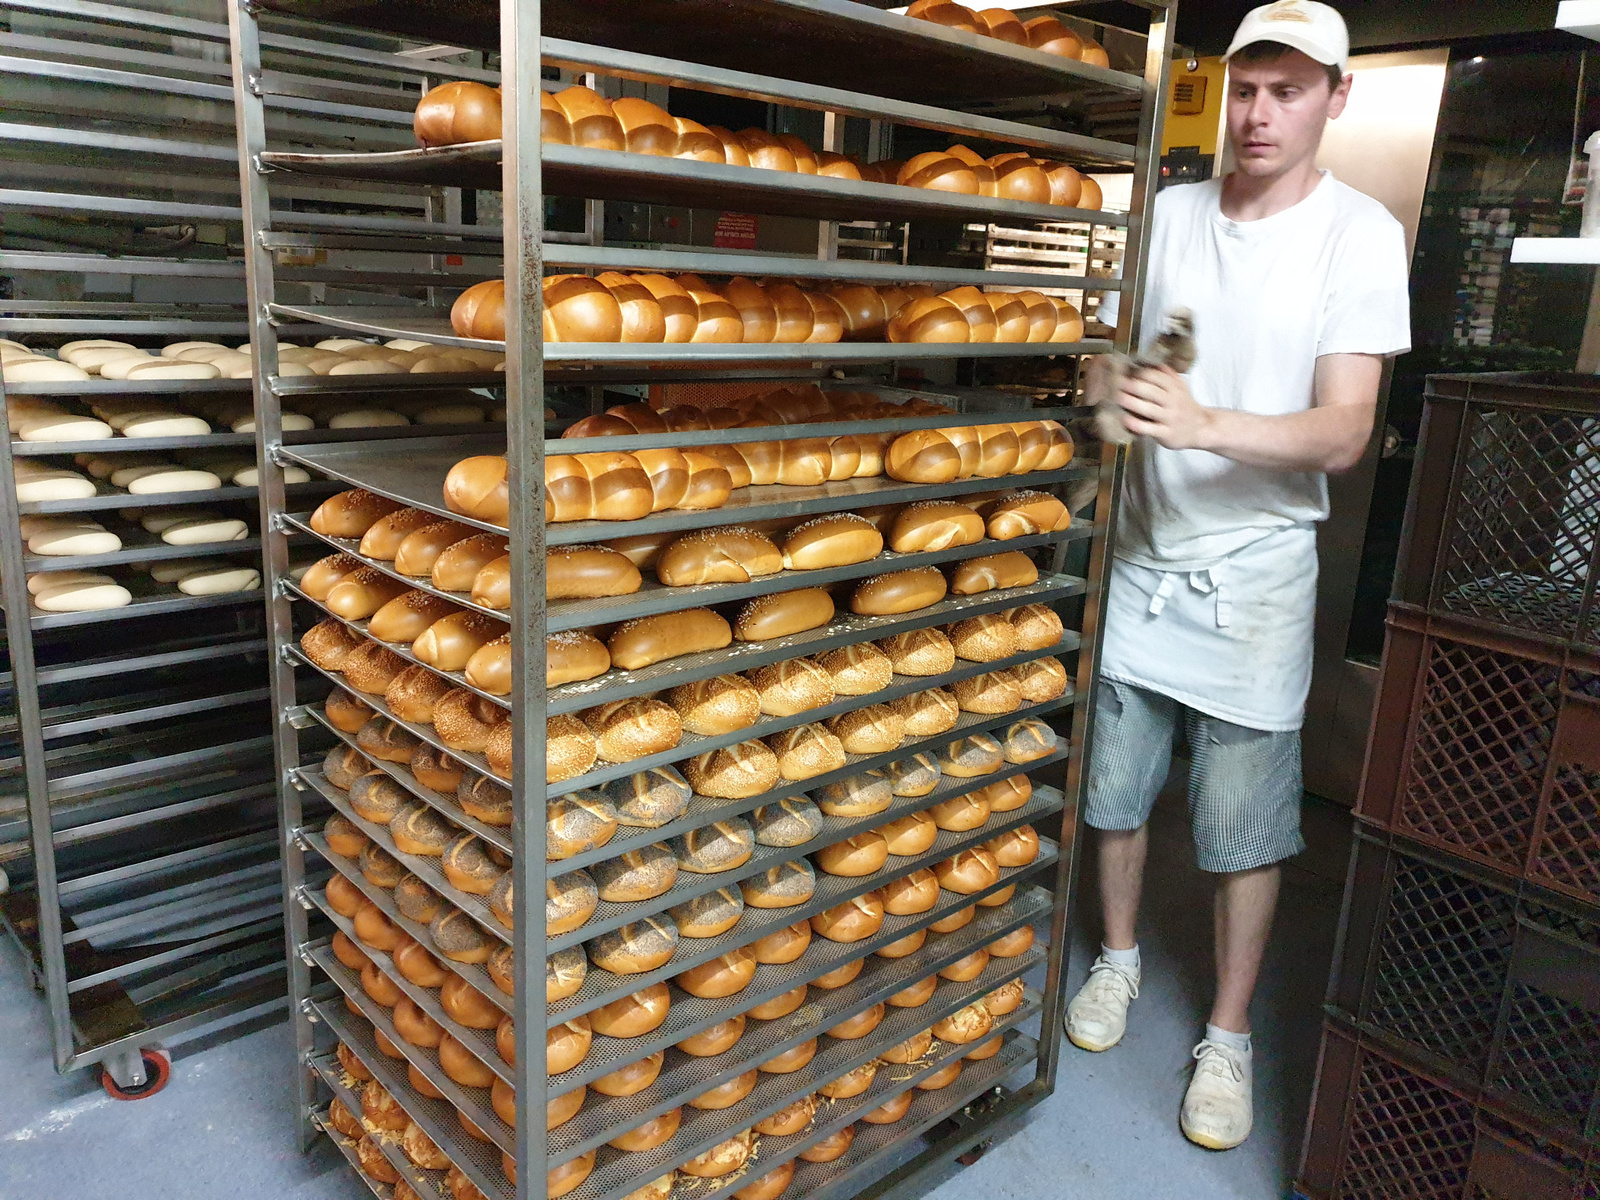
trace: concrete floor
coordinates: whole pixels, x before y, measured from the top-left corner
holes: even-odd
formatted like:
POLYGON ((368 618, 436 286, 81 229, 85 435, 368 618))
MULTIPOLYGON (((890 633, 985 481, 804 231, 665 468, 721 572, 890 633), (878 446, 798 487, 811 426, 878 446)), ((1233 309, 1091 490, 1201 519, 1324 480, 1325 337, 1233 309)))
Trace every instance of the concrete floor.
MULTIPOLYGON (((1182 1194, 1186 1200, 1268 1200, 1288 1194, 1315 1064, 1320 1004, 1334 937, 1349 839, 1349 820, 1342 810, 1313 804, 1306 809, 1308 852, 1288 868, 1277 930, 1255 1006, 1256 1127, 1249 1143, 1220 1155, 1189 1146, 1177 1128, 1177 1113, 1210 996, 1210 886, 1193 865, 1181 796, 1168 796, 1158 810, 1153 832, 1142 947, 1145 981, 1123 1044, 1100 1056, 1065 1047, 1058 1093, 1034 1111, 1026 1127, 970 1168, 961 1169, 931 1195, 937 1200, 1073 1197, 1127 1200, 1182 1194)), ((29 991, 15 950, 7 943, 0 952, 0 1186, 0 1200, 108 1200, 160 1196, 173 1200, 249 1195, 276 1200, 362 1200, 368 1193, 329 1144, 304 1157, 292 1145, 288 1031, 282 1022, 220 1044, 184 1048, 165 1092, 139 1102, 115 1103, 84 1072, 61 1078, 51 1069, 44 1007, 29 991)), ((1082 982, 1099 937, 1091 898, 1074 946, 1069 988, 1082 982)), ((1093 867, 1084 871, 1084 896, 1094 896, 1093 867)))

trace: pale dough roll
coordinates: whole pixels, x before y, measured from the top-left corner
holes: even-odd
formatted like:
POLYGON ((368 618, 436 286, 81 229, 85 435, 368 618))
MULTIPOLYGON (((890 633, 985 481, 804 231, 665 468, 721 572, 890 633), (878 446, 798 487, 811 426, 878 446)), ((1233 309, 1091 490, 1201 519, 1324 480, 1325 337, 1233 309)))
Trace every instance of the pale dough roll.
MULTIPOLYGON (((20 440, 37 442, 54 441, 99 440, 114 437, 114 431, 109 424, 92 418, 62 414, 41 416, 21 423, 16 431, 20 440)), ((7 375, 16 382, 24 381, 8 371, 7 375)), ((26 381, 39 381, 36 377, 26 381)))
POLYGON ((57 470, 24 477, 19 469, 15 487, 18 502, 42 502, 88 498, 96 494, 95 483, 76 472, 65 470, 57 470))
POLYGON ((126 377, 129 381, 152 380, 199 380, 219 378, 221 374, 217 367, 209 363, 187 362, 179 360, 158 360, 147 364, 139 364, 130 369, 126 377))
MULTIPOLYGON (((122 436, 132 438, 194 436, 206 435, 212 431, 210 425, 201 418, 174 413, 147 414, 125 423, 121 427, 122 436)), ((130 370, 130 379, 145 377, 137 374, 139 367, 130 370)))
POLYGON ((65 570, 61 571, 37 572, 27 576, 26 586, 30 595, 36 595, 48 589, 77 584, 114 582, 111 576, 98 572, 82 570, 65 570))
POLYGON ((32 554, 53 556, 73 556, 112 553, 123 548, 119 536, 97 525, 72 525, 48 528, 28 538, 28 549, 32 554))
POLYGON ((200 571, 184 576, 177 584, 180 591, 189 595, 207 595, 256 590, 260 585, 260 573, 252 568, 227 567, 200 571))
POLYGON ((152 494, 168 492, 211 490, 221 488, 221 480, 209 471, 184 469, 161 469, 142 474, 127 484, 127 490, 133 494, 152 494))
POLYGON ((34 605, 43 611, 60 612, 95 611, 112 609, 125 606, 131 602, 132 594, 125 588, 112 582, 75 582, 43 589, 34 596, 34 605))
POLYGON ((174 545, 189 545, 244 540, 248 535, 248 527, 243 520, 232 518, 215 519, 201 517, 174 522, 162 531, 161 536, 163 542, 174 545))

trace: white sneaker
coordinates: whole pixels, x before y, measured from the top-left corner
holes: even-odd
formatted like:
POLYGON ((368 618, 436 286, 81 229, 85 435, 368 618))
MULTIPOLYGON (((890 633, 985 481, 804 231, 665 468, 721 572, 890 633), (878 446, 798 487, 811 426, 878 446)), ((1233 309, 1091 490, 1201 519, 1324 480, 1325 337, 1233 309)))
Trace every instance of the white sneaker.
POLYGON ((1068 1006, 1065 1025, 1068 1038, 1078 1047, 1095 1052, 1107 1050, 1117 1044, 1125 1034, 1128 1006, 1139 993, 1140 969, 1110 962, 1101 954, 1092 966, 1088 979, 1068 1006))
POLYGON ((1181 1128, 1188 1140, 1202 1147, 1214 1150, 1228 1150, 1242 1144, 1250 1134, 1252 1126, 1252 1057, 1250 1053, 1210 1040, 1202 1040, 1192 1052, 1197 1064, 1182 1105, 1181 1128))

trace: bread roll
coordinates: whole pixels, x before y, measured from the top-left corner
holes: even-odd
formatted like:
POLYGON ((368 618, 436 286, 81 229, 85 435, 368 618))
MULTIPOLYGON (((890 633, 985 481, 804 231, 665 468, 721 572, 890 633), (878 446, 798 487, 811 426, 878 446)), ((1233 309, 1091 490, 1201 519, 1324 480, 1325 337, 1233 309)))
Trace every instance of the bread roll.
POLYGON ((805 1003, 808 992, 808 984, 802 983, 795 988, 749 1009, 748 1016, 763 1021, 777 1019, 795 1012, 805 1003))
POLYGON ((811 924, 814 932, 832 941, 847 943, 858 941, 871 936, 881 928, 884 917, 883 903, 877 893, 869 892, 811 917, 811 924))
POLYGON ((548 802, 546 833, 547 859, 554 861, 596 849, 607 844, 615 834, 618 824, 614 809, 601 797, 591 792, 577 792, 548 802))
POLYGON ((398 852, 427 857, 441 857, 446 849, 460 836, 460 830, 431 808, 413 803, 392 818, 389 828, 398 852))
POLYGON ((624 762, 668 750, 678 745, 682 736, 682 725, 675 710, 661 701, 650 698, 632 698, 608 703, 583 712, 580 716, 594 734, 600 757, 610 762, 624 762))
POLYGON ((456 801, 467 814, 486 824, 509 828, 512 822, 512 800, 510 790, 493 780, 476 774, 460 778, 454 791, 456 801))
MULTIPOLYGON (((546 778, 548 783, 558 783, 581 775, 593 766, 597 758, 597 748, 594 736, 583 722, 568 714, 547 718, 546 741, 546 778)), ((491 768, 503 778, 510 778, 510 722, 505 722, 495 728, 485 752, 491 768)))
POLYGON ((666 983, 656 983, 640 991, 614 1001, 593 1011, 590 1016, 594 1031, 602 1036, 621 1038, 641 1036, 659 1028, 669 1014, 671 1002, 670 992, 666 983))
POLYGON ((682 816, 686 810, 692 794, 689 784, 673 766, 662 766, 606 783, 599 790, 602 798, 613 807, 619 824, 639 828, 657 828, 682 816))
POLYGON ((635 670, 675 656, 725 648, 735 637, 727 621, 711 610, 702 608, 684 610, 630 620, 617 627, 610 636, 607 643, 612 665, 624 670, 635 670))
POLYGON ((777 756, 760 741, 751 741, 696 756, 683 763, 684 774, 696 793, 713 798, 738 799, 761 795, 775 787, 780 779, 777 756))
POLYGON ((754 724, 762 712, 761 697, 755 685, 740 675, 722 675, 674 687, 667 695, 667 701, 678 714, 684 730, 691 733, 712 736, 728 733, 754 724))
POLYGON ((741 947, 681 973, 675 977, 674 982, 680 989, 694 996, 711 999, 722 998, 733 995, 747 987, 753 978, 757 964, 753 951, 748 947, 741 947))
POLYGON ((851 513, 840 513, 814 518, 793 529, 785 540, 782 553, 782 564, 785 569, 798 570, 847 565, 868 561, 883 551, 884 537, 868 520, 851 513))
POLYGON ((799 959, 809 946, 812 938, 812 931, 808 921, 802 921, 775 931, 750 944, 759 964, 785 964, 799 959))
MULTIPOLYGON (((393 681, 407 666, 405 661, 392 651, 376 643, 363 642, 351 649, 344 657, 339 668, 347 685, 357 691, 367 695, 382 695, 393 681)), ((391 747, 400 744, 399 735, 391 734, 387 743, 391 747)), ((397 756, 389 761, 406 761, 397 756)), ((409 745, 415 746, 415 738, 409 745)))
MULTIPOLYGON (((357 744, 368 757, 388 762, 408 762, 420 740, 393 722, 380 717, 374 717, 357 733, 357 744)), ((396 786, 384 779, 384 786, 396 786)))
POLYGON ((439 699, 452 690, 451 683, 424 667, 415 664, 399 673, 384 692, 384 702, 395 716, 403 720, 424 724, 432 723, 434 709, 439 699))
POLYGON ((601 1095, 620 1097, 633 1095, 654 1083, 664 1062, 664 1051, 657 1051, 646 1058, 630 1063, 591 1081, 588 1086, 601 1095))
MULTIPOLYGON (((878 1061, 874 1059, 819 1087, 817 1092, 832 1099, 842 1099, 854 1097, 866 1091, 871 1085, 878 1067, 878 1061)), ((825 1154, 821 1161, 826 1161, 829 1156, 825 1154)))
MULTIPOLYGON (((400 914, 419 924, 427 925, 446 908, 446 902, 426 883, 417 876, 408 874, 394 885, 393 900, 400 914)), ((430 986, 440 986, 436 983, 430 986)))
POLYGON ((801 794, 800 797, 787 797, 772 805, 762 805, 749 816, 755 827, 755 840, 763 846, 801 846, 822 832, 822 814, 814 804, 801 794))
POLYGON ((674 1048, 693 1057, 713 1057, 721 1054, 732 1048, 742 1037, 747 1024, 745 1014, 736 1014, 676 1043, 674 1048))
POLYGON ((331 748, 324 760, 323 769, 326 779, 342 790, 348 790, 356 779, 372 770, 371 763, 363 756, 352 748, 341 745, 331 748))
POLYGON ((952 693, 945 689, 930 689, 899 698, 890 705, 903 720, 907 736, 917 738, 932 736, 953 729, 959 719, 959 705, 952 693))
POLYGON ((430 575, 440 555, 452 545, 473 536, 475 532, 472 528, 457 522, 432 517, 429 523, 417 527, 400 541, 394 556, 394 568, 404 575, 425 577, 430 575))
POLYGON ((619 521, 637 520, 650 514, 654 507, 655 495, 649 476, 635 455, 619 452, 597 452, 573 455, 553 455, 546 458, 546 521, 553 522, 594 519, 619 521))
MULTIPOLYGON (((607 1144, 616 1149, 631 1153, 637 1153, 655 1148, 675 1136, 681 1126, 682 1108, 678 1107, 649 1120, 610 1140, 607 1144)), ((660 1200, 667 1200, 664 1193, 660 1200)))
POLYGON ((678 931, 670 919, 664 915, 654 915, 604 934, 586 943, 586 950, 592 963, 601 969, 620 975, 648 972, 661 966, 671 959, 677 947, 678 931))
POLYGON ((690 872, 708 874, 737 868, 749 860, 754 850, 754 835, 749 824, 741 818, 733 817, 690 831, 673 839, 671 845, 681 867, 690 872))
POLYGON ((1001 867, 1015 867, 1028 865, 1037 859, 1040 848, 1040 840, 1035 830, 1030 825, 1024 825, 997 836, 984 844, 1001 867))
POLYGON ((947 587, 944 577, 937 568, 923 567, 894 572, 870 578, 857 585, 851 596, 851 611, 861 615, 886 615, 906 613, 937 603, 946 595, 947 587))
POLYGON ((299 581, 300 590, 313 599, 320 601, 325 599, 334 585, 366 565, 362 560, 350 554, 338 553, 320 559, 304 572, 299 581))
POLYGON ((1004 747, 1005 761, 1015 764, 1027 763, 1046 757, 1055 752, 1059 743, 1056 733, 1044 722, 1035 718, 1027 718, 1008 727, 1004 747))
MULTIPOLYGON (((581 948, 573 946, 556 952, 546 958, 546 1003, 552 1003, 575 994, 580 990, 587 975, 587 960, 581 948)), ((496 950, 496 958, 491 959, 492 964, 501 953, 496 950)))
POLYGON ((370 617, 390 601, 409 590, 404 583, 371 567, 362 567, 343 578, 330 589, 323 604, 335 615, 348 620, 360 620, 370 617))
POLYGON ((395 559, 400 545, 409 534, 419 529, 437 522, 437 518, 432 514, 413 508, 400 508, 378 519, 362 535, 359 546, 359 553, 367 558, 390 562, 395 559))
POLYGON ((995 589, 1030 585, 1038 581, 1038 569, 1023 552, 1015 551, 968 560, 957 565, 953 573, 950 590, 957 595, 975 594, 995 589))
POLYGON ((966 982, 976 978, 987 968, 990 957, 985 949, 980 948, 943 968, 939 972, 940 977, 956 982, 966 982))
POLYGON ((890 784, 893 796, 916 797, 927 795, 937 786, 942 774, 941 765, 931 755, 920 753, 908 759, 896 761, 884 768, 884 773, 890 784))
MULTIPOLYGON (((593 912, 598 902, 597 888, 592 878, 582 869, 546 878, 546 933, 551 936, 579 928, 593 912)), ((503 904, 496 906, 497 915, 502 908, 509 915, 511 908, 511 895, 510 882, 512 876, 509 872, 497 885, 491 898, 500 897, 503 904)))
POLYGON ((1016 633, 1019 650, 1033 650, 1054 648, 1060 643, 1064 630, 1061 619, 1054 610, 1043 604, 1029 604, 1003 613, 1016 633))
POLYGON ((992 773, 1003 765, 1003 754, 999 743, 987 734, 975 734, 950 743, 940 752, 938 762, 940 770, 946 775, 967 778, 992 773))
POLYGON ((962 620, 950 627, 949 635, 957 656, 968 661, 989 662, 1012 656, 1020 651, 1015 629, 1003 614, 990 613, 962 620))
POLYGON ((889 686, 892 680, 893 668, 886 654, 870 642, 837 647, 816 661, 829 674, 836 696, 866 695, 889 686))
POLYGON ((1012 712, 1021 706, 1022 698, 1014 676, 1008 669, 959 680, 953 686, 953 691, 962 710, 982 714, 996 714, 1012 712))
POLYGON ((718 1111, 736 1105, 751 1093, 758 1079, 758 1071, 754 1068, 703 1092, 688 1102, 691 1107, 704 1111, 718 1111))
POLYGON ((799 781, 840 769, 846 765, 846 756, 839 739, 820 724, 812 723, 780 732, 765 739, 766 744, 776 757, 779 774, 784 780, 799 781))
POLYGON ((970 166, 960 160, 942 152, 919 153, 900 168, 895 182, 902 186, 972 195, 979 194, 978 180, 970 166))
POLYGON ((423 786, 448 795, 454 792, 461 782, 463 770, 459 763, 449 755, 431 746, 422 744, 414 751, 409 766, 414 777, 423 786))
POLYGON ((889 547, 897 552, 910 553, 942 550, 972 544, 983 539, 984 523, 975 510, 966 505, 950 501, 923 501, 906 507, 896 516, 888 540, 889 547))
POLYGON ((617 857, 596 864, 588 870, 597 886, 600 899, 615 903, 642 901, 659 896, 670 890, 678 878, 678 864, 670 849, 664 844, 657 843, 630 850, 617 857))
POLYGON ((770 716, 790 716, 832 703, 836 697, 831 677, 817 662, 807 658, 797 658, 769 665, 754 671, 750 679, 757 693, 760 712, 770 716))
POLYGON ((1035 929, 1030 925, 1025 925, 988 944, 984 949, 991 957, 1004 958, 1013 958, 1025 953, 1033 946, 1035 939, 1035 929))
POLYGON ((363 489, 353 489, 335 494, 322 502, 312 514, 308 524, 314 532, 327 536, 351 539, 359 538, 375 523, 383 517, 403 507, 400 503, 363 489))
POLYGON ((950 640, 940 629, 925 628, 897 634, 878 643, 888 658, 896 674, 914 677, 924 677, 946 673, 955 667, 956 653, 950 640))
POLYGON ((872 705, 832 718, 827 722, 828 728, 839 740, 847 754, 870 754, 887 752, 899 748, 905 737, 905 723, 903 718, 887 705, 872 705))
POLYGON ((501 137, 501 99, 499 90, 474 81, 451 81, 433 88, 418 102, 412 127, 419 144, 425 147, 449 145, 495 139, 501 137))
POLYGON ((436 557, 430 570, 430 579, 435 587, 445 591, 458 592, 470 592, 480 571, 489 564, 506 555, 509 548, 507 539, 501 535, 486 533, 477 533, 451 543, 436 557))
POLYGON ((818 1041, 815 1037, 779 1053, 758 1064, 758 1070, 771 1074, 789 1074, 808 1066, 817 1053, 818 1041))
POLYGON ((992 852, 983 846, 960 852, 956 855, 937 864, 934 870, 941 886, 945 889, 959 894, 968 895, 991 886, 998 881, 998 865, 992 852))
POLYGON ((341 688, 334 688, 324 701, 324 714, 332 725, 340 731, 350 733, 358 731, 375 713, 370 705, 341 688))
POLYGON ((815 856, 816 865, 829 874, 848 877, 862 877, 880 870, 887 858, 888 852, 886 840, 875 832, 867 831, 823 848, 815 856))
POLYGON ((962 1008, 940 1020, 932 1028, 933 1035, 943 1041, 959 1045, 975 1043, 988 1036, 993 1027, 993 1016, 978 1002, 962 1008))
POLYGON ((770 1136, 793 1136, 809 1127, 817 1110, 817 1102, 813 1095, 807 1094, 792 1102, 784 1108, 766 1117, 754 1127, 757 1133, 770 1136))
POLYGON ((753 579, 775 574, 784 568, 783 557, 775 543, 762 534, 744 527, 734 526, 698 530, 679 538, 665 549, 656 563, 657 576, 661 583, 671 587, 718 583, 747 583, 753 579))
POLYGON ((824 588, 804 588, 799 590, 759 597, 749 602, 740 610, 734 626, 734 637, 740 641, 761 641, 785 636, 822 626, 833 619, 835 609, 831 595, 824 588))
POLYGON ((450 749, 480 753, 487 748, 490 734, 496 726, 508 723, 509 713, 497 703, 458 687, 445 694, 434 705, 433 724, 438 740, 450 749))
POLYGON ((670 909, 669 913, 679 928, 681 937, 709 937, 718 936, 734 926, 743 914, 744 906, 742 895, 736 887, 727 887, 694 898, 670 909))
POLYGON ((793 860, 767 869, 764 873, 744 879, 739 884, 745 904, 754 908, 774 908, 789 907, 806 902, 815 892, 815 876, 809 864, 803 860, 793 860))

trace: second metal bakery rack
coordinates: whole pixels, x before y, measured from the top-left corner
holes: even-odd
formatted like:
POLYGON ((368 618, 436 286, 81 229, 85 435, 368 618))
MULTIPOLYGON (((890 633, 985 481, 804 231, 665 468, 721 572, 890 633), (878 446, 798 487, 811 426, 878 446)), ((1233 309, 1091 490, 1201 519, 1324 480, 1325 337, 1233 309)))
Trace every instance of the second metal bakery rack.
MULTIPOLYGON (((99 1068, 113 1095, 149 1095, 166 1081, 166 1045, 282 1008, 285 990, 268 653, 261 588, 193 596, 147 575, 147 568, 178 562, 259 566, 259 535, 199 545, 171 545, 138 522, 159 509, 254 519, 258 491, 241 473, 255 467, 255 435, 239 423, 252 406, 250 379, 121 381, 97 376, 84 381, 3 381, 0 410, 17 419, 28 406, 52 405, 75 415, 133 403, 207 417, 211 432, 44 441, 13 434, 0 454, 0 574, 4 574, 7 656, 0 741, 0 863, 9 886, 0 901, 0 923, 16 941, 47 1006, 57 1069, 99 1068), (77 498, 18 500, 16 476, 37 465, 79 469, 96 454, 132 465, 164 462, 212 469, 222 485, 197 491, 132 492, 105 478, 77 498), (107 571, 134 594, 128 605, 98 611, 48 611, 31 603, 28 576, 57 570, 107 571), (50 515, 102 522, 123 539, 120 550, 68 557, 31 554, 18 522, 50 515)), ((75 0, 3 0, 0 62, 8 113, 0 127, 5 233, 0 269, 14 289, 0 300, 0 335, 48 357, 76 338, 111 339, 158 353, 164 344, 201 338, 234 346, 249 339, 226 20, 220 0, 194 0, 168 12, 75 0)), ((318 140, 345 137, 349 114, 360 113, 368 142, 408 145, 411 108, 431 65, 349 48, 320 96, 273 106, 275 137, 318 140)), ((335 200, 360 200, 383 221, 430 215, 437 198, 373 190, 358 196, 313 183, 290 198, 313 211, 335 200)), ((359 292, 373 276, 335 255, 285 272, 302 294, 359 292)), ((293 72, 297 48, 287 35, 271 46, 271 69, 293 72)), ((310 500, 334 489, 317 479, 291 489, 310 500)), ((318 442, 346 434, 319 428, 318 442)))
MULTIPOLYGON (((752 487, 719 511, 662 513, 633 522, 544 522, 545 403, 564 386, 796 380, 949 402, 960 414, 766 427, 742 440, 780 440, 1028 419, 1082 420, 1082 407, 1026 408, 1022 394, 975 386, 907 392, 896 370, 968 361, 962 379, 980 384, 985 361, 1071 358, 1135 344, 1173 11, 1151 0, 1145 50, 1129 71, 1095 67, 843 0, 479 0, 446 6, 415 0, 231 0, 232 50, 253 326, 266 566, 302 1144, 326 1130, 381 1198, 398 1179, 417 1193, 471 1187, 488 1196, 620 1200, 657 1182, 684 1200, 716 1200, 796 1163, 785 1197, 881 1196, 925 1189, 932 1171, 1008 1129, 1055 1089, 1060 995, 1077 858, 1074 852, 1121 458, 1089 443, 1060 471, 939 486, 870 478, 812 488, 752 487), (511 607, 494 613, 511 634, 512 692, 487 698, 509 713, 511 826, 482 823, 396 762, 378 764, 383 776, 509 861, 516 929, 450 882, 437 858, 408 854, 308 757, 336 726, 318 699, 340 676, 315 665, 298 636, 332 614, 289 579, 288 536, 311 527, 284 492, 283 468, 297 465, 420 510, 482 526, 444 506, 442 481, 458 459, 504 451, 509 459, 511 607), (963 713, 958 728, 741 801, 696 796, 665 828, 620 830, 605 847, 553 862, 540 816, 551 799, 641 770, 875 701, 877 693, 715 737, 686 736, 676 750, 547 782, 546 719, 699 679, 1037 601, 1057 606, 1070 620, 1062 643, 1018 657, 1076 656, 1075 690, 1004 716, 963 713), (577 993, 547 1005, 538 988, 546 956, 975 786, 959 778, 867 818, 832 818, 814 845, 757 851, 731 872, 688 876, 654 901, 603 904, 579 930, 549 936, 537 899, 555 876, 809 790, 1033 713, 1070 723, 1070 739, 1036 765, 1006 768, 981 783, 1033 771, 1037 785, 1026 804, 863 878, 819 874, 813 897, 794 908, 750 909, 728 933, 684 941, 668 964, 636 975, 591 968, 577 993), (1133 172, 1132 212, 1122 215, 540 142, 540 65, 607 78, 646 81, 1028 149, 1094 169, 1133 172), (694 272, 803 280, 1115 291, 1126 297, 1116 340, 1047 345, 843 343, 820 345, 546 343, 541 336, 541 280, 548 269, 694 272), (1093 518, 1052 534, 686 590, 655 586, 601 601, 546 601, 546 546, 832 512, 1007 486, 1062 490, 1097 479, 1093 518), (262 73, 260 47, 287 18, 500 54, 504 139, 402 154, 275 144, 263 123, 264 97, 315 90, 306 80, 262 73), (579 243, 546 229, 547 195, 841 220, 1127 226, 1120 279, 579 243), (280 376, 277 339, 288 322, 317 323, 365 340, 418 339, 504 353, 508 438, 288 446, 278 419, 285 398, 328 383, 280 376), (888 566, 945 565, 998 549, 1021 549, 1041 564, 1037 584, 955 597, 900 617, 849 616, 773 643, 744 643, 552 689, 545 684, 547 634, 867 576, 888 566), (1061 823, 1061 838, 972 896, 943 891, 930 911, 885 919, 878 933, 852 944, 818 938, 797 962, 759 967, 748 988, 724 1000, 697 999, 667 982, 702 963, 1022 825, 1061 823), (993 1026, 1004 1042, 938 1091, 914 1085, 951 1072, 970 1048, 939 1040, 917 1061, 882 1071, 860 1097, 823 1102, 801 1133, 763 1136, 743 1169, 696 1182, 674 1170, 1036 966, 1045 978, 993 1026), (309 178, 502 190, 502 223, 371 234, 285 228, 276 189, 309 178), (1048 926, 1048 941, 965 982, 942 981, 924 1007, 895 1008, 861 1039, 823 1038, 811 1064, 791 1074, 768 1074, 731 1109, 683 1105, 1025 926, 1048 926), (366 304, 297 303, 278 293, 275 255, 357 245, 412 264, 437 297, 366 304), (512 947, 515 994, 502 991, 478 961, 459 961, 356 861, 336 851, 308 808, 325 801, 416 878, 408 887, 492 948, 512 947), (1123 144, 970 112, 989 100, 1117 89, 1143 106, 1138 144, 1123 144), (637 1038, 596 1036, 583 1063, 552 1077, 538 1036, 658 984, 673 1000, 664 1024, 637 1038), (732 1050, 702 1059, 675 1049, 684 1039, 853 962, 866 963, 853 983, 823 992, 790 1020, 752 1021, 732 1050), (455 282, 505 275, 506 341, 456 337, 448 315, 455 282), (547 1130, 548 1104, 659 1051, 660 1075, 634 1095, 590 1093, 577 1115, 547 1130), (444 992, 420 984, 377 946, 372 930, 391 927, 437 957, 444 992), (901 958, 872 954, 1015 884, 1010 899, 901 958), (334 1103, 384 1115, 391 1096, 416 1134, 365 1136, 334 1103), (607 1145, 640 1124, 677 1109, 682 1123, 671 1136, 636 1154, 607 1145), (908 1088, 915 1100, 900 1121, 872 1125, 856 1119, 908 1088), (491 1020, 461 1018, 462 980, 478 992, 491 1020), (352 943, 312 935, 311 916, 327 916, 352 943), (848 1127, 856 1136, 842 1156, 819 1147, 848 1127), (338 899, 317 880, 330 866, 341 880, 338 899), (1088 560, 1083 574, 1066 574, 1069 549, 1088 560), (455 279, 439 278, 445 256, 464 266, 455 279), (515 1054, 492 1027, 504 1016, 515 1054), (515 1125, 501 1118, 512 1087, 515 1125)), ((485 760, 364 695, 386 736, 448 751, 468 779, 492 774, 485 760)), ((560 449, 630 451, 741 440, 728 430, 595 438, 560 449)), ((892 696, 987 669, 967 662, 937 680, 894 680, 892 696)), ((358 551, 352 540, 323 537, 327 553, 358 551)))

